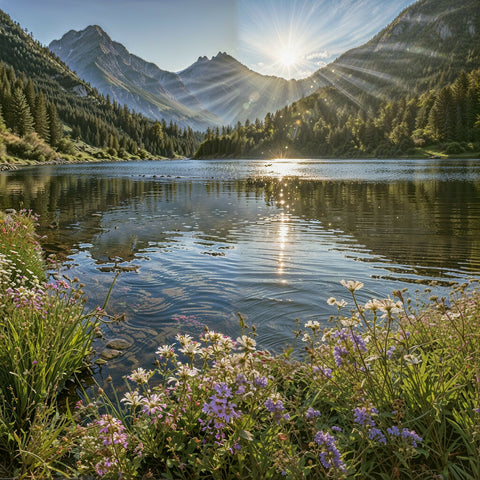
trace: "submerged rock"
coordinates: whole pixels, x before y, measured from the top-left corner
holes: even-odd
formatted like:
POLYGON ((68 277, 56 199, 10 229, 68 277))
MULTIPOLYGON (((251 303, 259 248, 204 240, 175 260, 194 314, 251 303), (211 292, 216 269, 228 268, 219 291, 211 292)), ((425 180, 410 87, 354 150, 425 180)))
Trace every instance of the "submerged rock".
POLYGON ((105 346, 109 349, 118 350, 125 350, 131 347, 132 343, 125 339, 120 338, 116 338, 108 341, 105 346))
POLYGON ((121 355, 122 353, 122 351, 114 349, 108 348, 109 349, 105 349, 101 352, 100 353, 100 357, 105 360, 110 360, 115 358, 121 355))

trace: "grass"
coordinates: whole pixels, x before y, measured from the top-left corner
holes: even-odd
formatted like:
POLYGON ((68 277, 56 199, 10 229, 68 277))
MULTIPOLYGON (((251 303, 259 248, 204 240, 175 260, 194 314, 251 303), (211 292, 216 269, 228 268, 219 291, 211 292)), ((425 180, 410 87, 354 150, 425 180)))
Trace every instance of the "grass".
MULTIPOLYGON (((115 384, 106 389, 96 388, 73 408, 61 410, 56 399, 66 379, 81 369, 97 324, 83 310, 82 293, 65 285, 50 287, 30 276, 27 284, 17 286, 3 298, 1 359, 5 367, 1 369, 0 443, 5 459, 0 475, 16 478, 78 478, 253 479, 301 478, 310 479, 480 479, 480 297, 476 283, 463 283, 452 290, 450 298, 431 297, 425 304, 409 298, 406 291, 395 291, 391 298, 373 299, 362 305, 356 296, 363 283, 344 280, 345 298, 325 300, 337 311, 328 328, 311 321, 295 330, 295 344, 276 355, 257 349, 256 330, 240 317, 240 334, 237 340, 207 329, 198 339, 178 333, 175 344, 159 346, 150 368, 140 368, 126 375, 127 393, 119 398, 115 384), (53 340, 48 328, 65 333, 62 341, 53 340), (293 356, 293 352, 304 352, 303 357, 293 356)), ((29 248, 36 248, 28 214, 17 221, 28 228, 3 229, 2 242, 11 242, 10 234, 18 231, 29 248)))

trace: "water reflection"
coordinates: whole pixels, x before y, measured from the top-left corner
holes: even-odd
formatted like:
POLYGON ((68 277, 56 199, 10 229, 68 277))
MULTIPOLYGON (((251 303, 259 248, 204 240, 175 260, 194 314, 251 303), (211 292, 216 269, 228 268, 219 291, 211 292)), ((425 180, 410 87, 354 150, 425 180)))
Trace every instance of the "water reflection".
POLYGON ((439 165, 423 162, 390 165, 394 180, 386 181, 386 166, 378 162, 369 165, 341 162, 335 165, 321 161, 269 166, 254 161, 240 163, 216 162, 197 164, 147 162, 129 165, 78 166, 21 170, 0 175, 0 208, 27 207, 40 214, 40 233, 49 236, 43 242, 47 250, 63 256, 65 272, 86 282, 90 305, 102 304, 117 268, 121 270, 109 305, 113 313, 126 313, 126 323, 106 328, 106 336, 126 335, 135 339, 135 346, 108 366, 123 370, 148 365, 158 344, 171 342, 180 329, 198 335, 205 325, 236 337, 238 311, 259 326, 261 347, 280 350, 290 338, 295 319, 326 321, 335 310, 326 304, 327 297, 343 298, 347 294, 339 284, 341 278, 357 279, 366 283, 360 299, 384 296, 403 286, 436 280, 448 284, 480 273, 480 197, 479 168, 469 164, 439 165))

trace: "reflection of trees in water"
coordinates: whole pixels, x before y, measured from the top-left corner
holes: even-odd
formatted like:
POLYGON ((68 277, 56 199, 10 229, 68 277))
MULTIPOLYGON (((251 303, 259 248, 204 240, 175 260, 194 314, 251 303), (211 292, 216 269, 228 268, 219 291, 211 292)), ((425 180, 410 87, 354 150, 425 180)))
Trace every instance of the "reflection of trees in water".
POLYGON ((471 262, 471 269, 480 270, 480 186, 473 182, 453 181, 398 181, 390 183, 380 183, 351 181, 305 180, 297 178, 269 179, 256 179, 248 180, 248 187, 258 195, 264 195, 267 202, 283 208, 292 214, 308 221, 320 221, 324 230, 338 230, 354 237, 359 244, 365 246, 373 253, 390 259, 397 263, 415 266, 432 266, 468 269, 467 262, 471 262))
POLYGON ((433 266, 465 269, 478 267, 480 262, 480 187, 473 182, 455 181, 401 181, 382 183, 336 180, 306 180, 298 178, 257 178, 228 182, 212 180, 202 182, 119 177, 115 178, 79 176, 29 176, 27 171, 0 177, 0 207, 29 208, 40 214, 40 233, 48 235, 47 249, 68 252, 79 243, 93 243, 92 254, 97 261, 108 261, 109 256, 129 260, 153 243, 167 245, 178 240, 180 236, 192 231, 207 247, 218 242, 235 243, 251 222, 257 222, 257 207, 249 208, 249 197, 257 205, 273 206, 291 215, 315 224, 321 229, 340 232, 353 237, 352 243, 364 246, 374 254, 387 258, 397 263, 415 266, 433 266))

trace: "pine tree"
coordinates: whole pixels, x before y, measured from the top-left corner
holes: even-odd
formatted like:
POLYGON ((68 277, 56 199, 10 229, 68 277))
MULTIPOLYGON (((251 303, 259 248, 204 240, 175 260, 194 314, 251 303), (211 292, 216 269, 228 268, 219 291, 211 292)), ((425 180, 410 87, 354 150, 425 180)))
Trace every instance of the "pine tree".
POLYGON ((34 121, 28 104, 25 96, 21 89, 17 88, 14 92, 11 102, 11 108, 13 124, 13 132, 22 137, 34 131, 34 121))
POLYGON ((35 122, 35 130, 41 138, 48 142, 50 135, 48 117, 47 112, 47 108, 44 95, 41 91, 36 99, 35 106, 35 112, 34 116, 35 122))
POLYGON ((62 126, 58 117, 57 109, 53 103, 54 102, 50 102, 47 111, 49 126, 50 145, 54 147, 58 145, 63 136, 63 131, 62 126))

